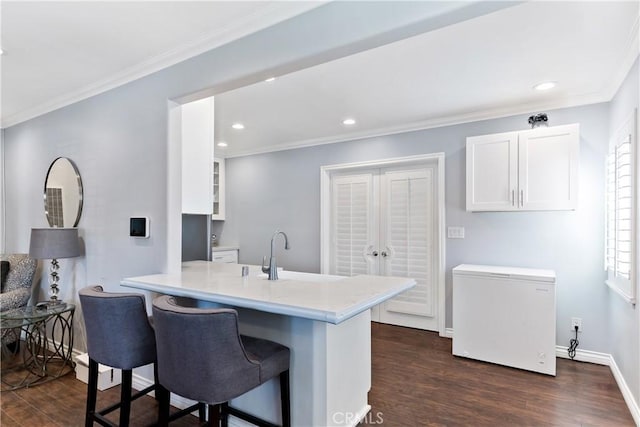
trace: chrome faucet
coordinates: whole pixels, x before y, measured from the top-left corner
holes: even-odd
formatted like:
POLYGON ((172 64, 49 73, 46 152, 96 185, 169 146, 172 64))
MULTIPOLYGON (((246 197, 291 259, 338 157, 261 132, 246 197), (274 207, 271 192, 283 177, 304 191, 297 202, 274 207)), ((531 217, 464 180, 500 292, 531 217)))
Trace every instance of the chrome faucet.
POLYGON ((282 231, 276 230, 271 239, 271 250, 269 264, 265 266, 266 260, 266 256, 263 257, 262 268, 263 273, 268 273, 268 280, 278 280, 277 267, 276 262, 276 258, 274 255, 274 241, 276 237, 280 234, 284 236, 285 242, 285 249, 289 250, 290 248, 287 235, 282 231))

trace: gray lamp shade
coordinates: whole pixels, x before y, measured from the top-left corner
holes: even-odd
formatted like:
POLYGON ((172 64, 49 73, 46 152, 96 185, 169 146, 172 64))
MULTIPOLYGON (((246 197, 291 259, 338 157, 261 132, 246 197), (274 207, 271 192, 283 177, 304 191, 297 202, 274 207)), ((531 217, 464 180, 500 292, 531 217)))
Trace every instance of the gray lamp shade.
POLYGON ((80 248, 77 228, 33 228, 31 231, 30 245, 29 254, 31 258, 38 259, 55 259, 76 257, 80 255, 80 248))

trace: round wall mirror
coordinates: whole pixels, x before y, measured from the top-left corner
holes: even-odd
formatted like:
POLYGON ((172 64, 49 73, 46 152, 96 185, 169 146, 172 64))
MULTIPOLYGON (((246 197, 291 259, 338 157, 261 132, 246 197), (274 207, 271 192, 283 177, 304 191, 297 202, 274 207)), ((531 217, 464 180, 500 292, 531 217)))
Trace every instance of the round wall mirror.
POLYGON ((83 202, 83 190, 82 181, 78 170, 75 164, 69 158, 59 157, 53 161, 49 168, 45 182, 44 194, 45 212, 48 222, 51 227, 76 227, 81 217, 83 202))

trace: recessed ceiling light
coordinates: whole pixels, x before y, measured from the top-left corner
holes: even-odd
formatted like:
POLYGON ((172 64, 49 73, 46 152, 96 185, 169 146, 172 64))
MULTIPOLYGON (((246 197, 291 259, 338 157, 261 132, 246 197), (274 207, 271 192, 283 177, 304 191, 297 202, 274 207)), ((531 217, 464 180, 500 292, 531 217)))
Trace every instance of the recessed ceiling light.
POLYGON ((538 84, 533 87, 536 90, 541 91, 545 91, 551 89, 556 86, 556 83, 552 81, 545 81, 547 82, 542 82, 538 84))
POLYGON ((222 141, 218 142, 217 145, 218 147, 222 147, 223 148, 228 146, 228 144, 226 142, 222 141))
POLYGON ((268 83, 275 81, 276 77, 271 77, 266 79, 265 78, 265 82, 270 82, 268 83))
POLYGON ((347 126, 354 125, 356 123, 355 119, 351 118, 346 118, 348 119, 344 119, 342 123, 347 126))
POLYGON ((238 122, 239 123, 234 123, 232 126, 233 129, 240 130, 244 129, 246 127, 243 124, 238 122))
POLYGON ((2 48, 0 48, 0 55, 3 55, 4 51, 3 52, 2 48))

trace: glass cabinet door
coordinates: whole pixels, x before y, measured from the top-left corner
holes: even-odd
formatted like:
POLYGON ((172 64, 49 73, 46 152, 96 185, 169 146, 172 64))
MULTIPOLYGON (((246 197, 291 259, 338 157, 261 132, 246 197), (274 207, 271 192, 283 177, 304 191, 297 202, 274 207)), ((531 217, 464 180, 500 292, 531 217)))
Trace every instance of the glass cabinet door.
POLYGON ((225 167, 224 159, 214 159, 213 168, 213 207, 212 220, 225 220, 225 173, 224 175, 225 167))

